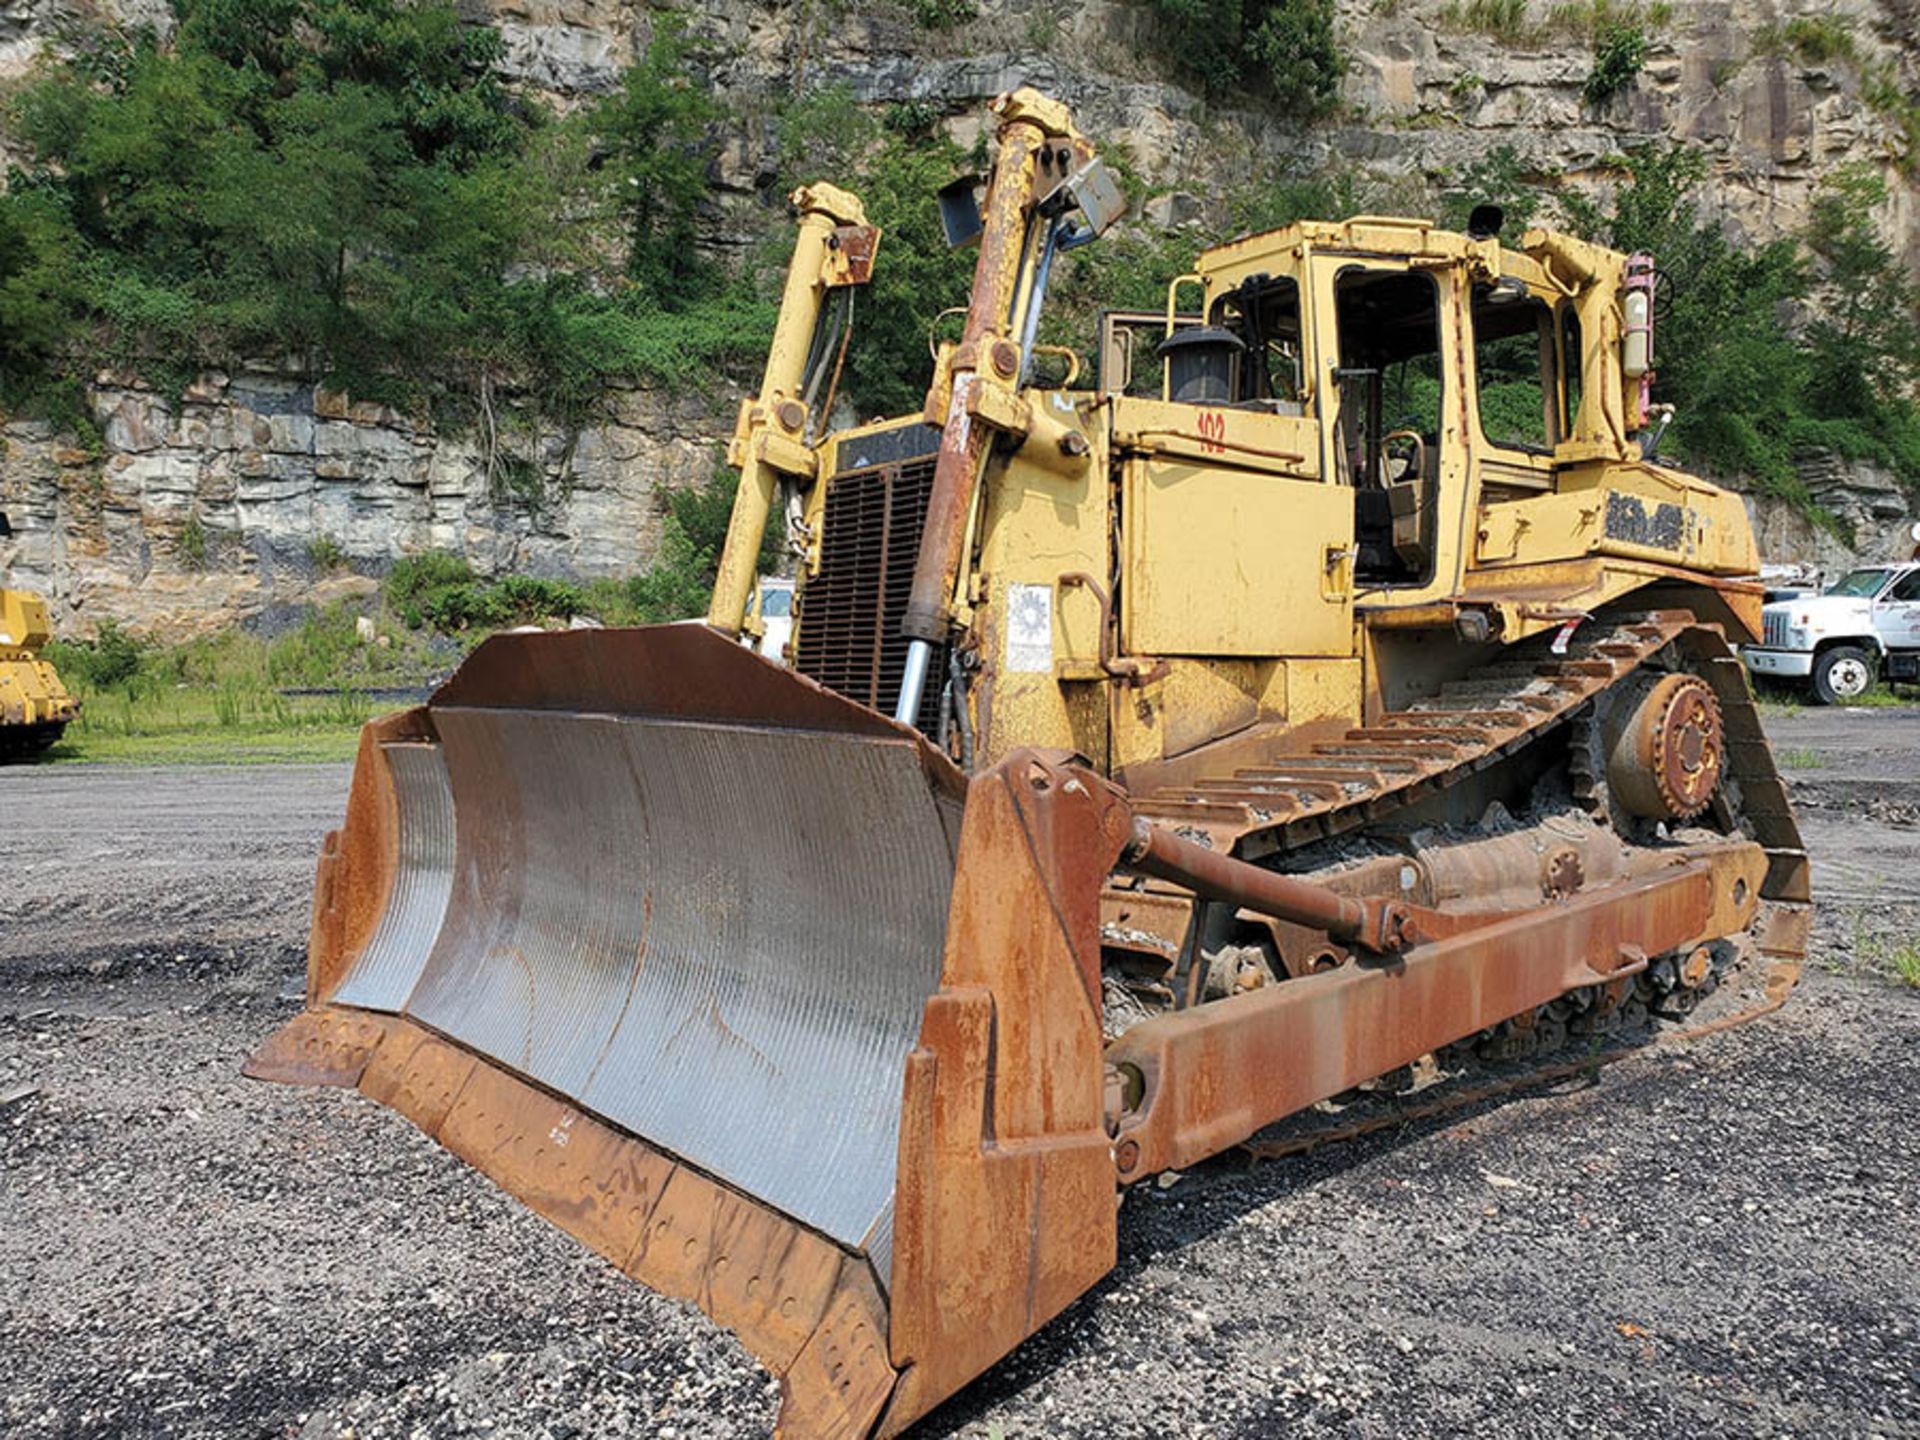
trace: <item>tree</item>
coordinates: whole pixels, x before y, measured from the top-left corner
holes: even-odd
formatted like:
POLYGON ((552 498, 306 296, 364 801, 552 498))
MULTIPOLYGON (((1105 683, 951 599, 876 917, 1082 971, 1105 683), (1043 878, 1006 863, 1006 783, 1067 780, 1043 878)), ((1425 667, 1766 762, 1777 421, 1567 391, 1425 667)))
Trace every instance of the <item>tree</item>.
POLYGON ((690 285, 706 278, 696 248, 698 210, 708 193, 707 172, 715 148, 706 141, 706 130, 720 112, 709 96, 688 74, 689 44, 682 23, 663 18, 641 59, 626 72, 620 90, 596 107, 590 125, 603 154, 604 171, 614 184, 614 205, 627 227, 627 276, 655 301, 670 308, 685 299, 690 285))
POLYGON ((521 449, 533 449, 543 420, 577 426, 616 378, 682 379, 762 352, 771 309, 696 257, 696 218, 706 199, 713 104, 699 84, 684 32, 666 23, 616 95, 587 113, 559 122, 502 84, 498 33, 462 22, 450 0, 179 0, 181 23, 171 41, 98 39, 71 59, 44 64, 14 96, 6 116, 23 163, 0 198, 0 382, 10 405, 63 392, 108 354, 165 381, 260 354, 295 354, 338 389, 473 416, 497 443, 495 393, 516 388, 532 402, 521 449))
MULTIPOLYGON (((1808 396, 1817 413, 1859 421, 1882 440, 1906 445, 1910 413, 1905 397, 1911 394, 1920 360, 1920 323, 1915 322, 1920 295, 1901 261, 1877 231, 1873 215, 1890 199, 1885 180, 1866 162, 1839 168, 1817 190, 1805 239, 1818 267, 1813 297, 1818 313, 1806 328, 1810 365, 1808 396)), ((1920 479, 1920 453, 1902 457, 1920 479)))

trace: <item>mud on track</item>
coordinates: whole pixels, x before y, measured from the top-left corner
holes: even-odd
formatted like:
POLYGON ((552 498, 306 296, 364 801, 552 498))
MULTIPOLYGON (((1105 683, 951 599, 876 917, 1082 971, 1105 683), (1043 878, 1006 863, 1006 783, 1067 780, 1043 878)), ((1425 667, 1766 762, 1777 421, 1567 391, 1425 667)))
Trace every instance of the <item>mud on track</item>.
MULTIPOLYGON (((1116 1275, 916 1432, 930 1436, 1920 1435, 1920 996, 1870 972, 1894 943, 1920 938, 1920 712, 1879 710, 1796 714, 1769 722, 1802 808, 1824 905, 1809 977, 1787 1012, 1744 1030, 1627 1060, 1578 1085, 1256 1169, 1228 1158, 1128 1198, 1116 1275)), ((0 894, 0 1093, 39 1088, 0 1109, 0 1429, 9 1436, 765 1435, 775 1406, 768 1382, 729 1338, 690 1308, 649 1295, 501 1196, 397 1118, 348 1094, 253 1085, 236 1076, 245 1053, 295 1006, 313 852, 344 806, 344 766, 212 771, 38 767, 0 771, 6 887, 0 894)))

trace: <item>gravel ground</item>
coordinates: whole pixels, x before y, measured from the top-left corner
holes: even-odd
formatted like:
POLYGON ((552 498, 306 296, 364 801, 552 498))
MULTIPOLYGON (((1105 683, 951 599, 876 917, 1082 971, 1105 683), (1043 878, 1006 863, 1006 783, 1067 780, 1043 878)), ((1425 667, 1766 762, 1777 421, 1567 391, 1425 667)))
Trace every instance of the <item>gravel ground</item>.
MULTIPOLYGON (((1801 1435, 1920 1436, 1920 1129, 1920 997, 1879 973, 1891 947, 1920 937, 1920 711, 1791 714, 1770 723, 1800 798, 1824 904, 1808 978, 1782 1014, 1706 1041, 1642 1053, 1580 1083, 1279 1163, 1217 1162, 1128 1197, 1115 1275, 915 1432, 930 1437, 1801 1435)), ((697 1311, 646 1293, 493 1190, 396 1117, 348 1094, 243 1083, 237 1065, 295 1004, 313 852, 344 804, 344 767, 135 771, 44 767, 0 772, 8 877, 0 905, 0 1091, 39 1089, 0 1108, 0 1430, 9 1436, 757 1436, 769 1431, 776 1397, 766 1376, 697 1311)))

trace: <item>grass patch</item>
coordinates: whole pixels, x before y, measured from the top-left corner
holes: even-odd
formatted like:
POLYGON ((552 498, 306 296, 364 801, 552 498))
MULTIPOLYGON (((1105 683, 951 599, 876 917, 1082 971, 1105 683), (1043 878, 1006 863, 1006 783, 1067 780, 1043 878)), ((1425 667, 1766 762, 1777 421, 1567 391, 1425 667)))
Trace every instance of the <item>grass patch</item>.
MULTIPOLYGON (((1774 681, 1761 680, 1754 688, 1757 707, 1762 715, 1772 717, 1794 715, 1813 707, 1811 692, 1805 688, 1774 681)), ((1841 702, 1836 708, 1901 708, 1913 706, 1920 697, 1911 686, 1896 687, 1882 680, 1858 698, 1841 702)))
POLYGON ((1827 762, 1826 757, 1821 751, 1810 747, 1791 747, 1778 750, 1776 756, 1780 768, 1798 770, 1815 769, 1824 768, 1827 762))
POLYGON ((288 696, 274 690, 229 683, 218 688, 162 687, 148 682, 95 691, 81 689, 84 711, 48 753, 48 760, 85 763, 240 764, 348 760, 355 754, 360 727, 374 712, 375 706, 364 693, 350 692, 320 696, 288 696))
POLYGON ((1867 911, 1857 909, 1852 918, 1854 955, 1869 968, 1881 972, 1905 988, 1920 989, 1920 941, 1912 938, 1898 939, 1871 931, 1867 926, 1867 911))
POLYGON ((1844 17, 1830 16, 1802 16, 1790 19, 1784 25, 1765 28, 1755 38, 1755 49, 1759 54, 1789 56, 1805 64, 1824 64, 1839 60, 1854 60, 1857 50, 1851 22, 1844 17))

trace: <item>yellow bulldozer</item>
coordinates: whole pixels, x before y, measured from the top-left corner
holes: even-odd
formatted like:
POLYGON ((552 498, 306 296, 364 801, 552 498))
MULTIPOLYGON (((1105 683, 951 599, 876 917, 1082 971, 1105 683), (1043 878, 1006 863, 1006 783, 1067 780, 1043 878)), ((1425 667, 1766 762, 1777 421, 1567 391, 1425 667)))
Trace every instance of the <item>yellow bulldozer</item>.
POLYGON ((1038 341, 1050 276, 1120 215, 1118 190, 1063 105, 1026 89, 996 99, 991 173, 936 197, 953 243, 978 247, 971 299, 918 415, 832 427, 855 295, 883 259, 858 199, 825 184, 797 192, 798 236, 762 390, 742 407, 730 454, 742 478, 707 624, 494 636, 424 705, 366 727, 343 828, 325 841, 313 910, 307 1007, 250 1060, 257 1077, 359 1088, 641 1282, 699 1305, 782 1380, 782 1435, 894 1436, 1046 1323, 1114 1266, 1129 1188, 1261 1136, 1348 1127, 1370 1106, 1759 1012, 1784 998, 1809 931, 1808 864, 1735 650, 1759 623, 1755 546, 1739 498, 1660 463, 1651 381, 1654 264, 1541 229, 1508 246, 1490 212, 1456 234, 1419 220, 1365 216, 1247 236, 1205 251, 1155 313, 1108 312, 1082 353, 1038 341), (788 670, 739 642, 766 525, 790 504, 798 577, 788 670))
MULTIPOLYGON (((58 741, 79 710, 79 702, 67 691, 55 669, 42 652, 53 636, 46 605, 39 596, 23 590, 0 587, 0 764, 39 755, 58 741)), ((13 534, 4 513, 0 513, 0 539, 13 534)))

